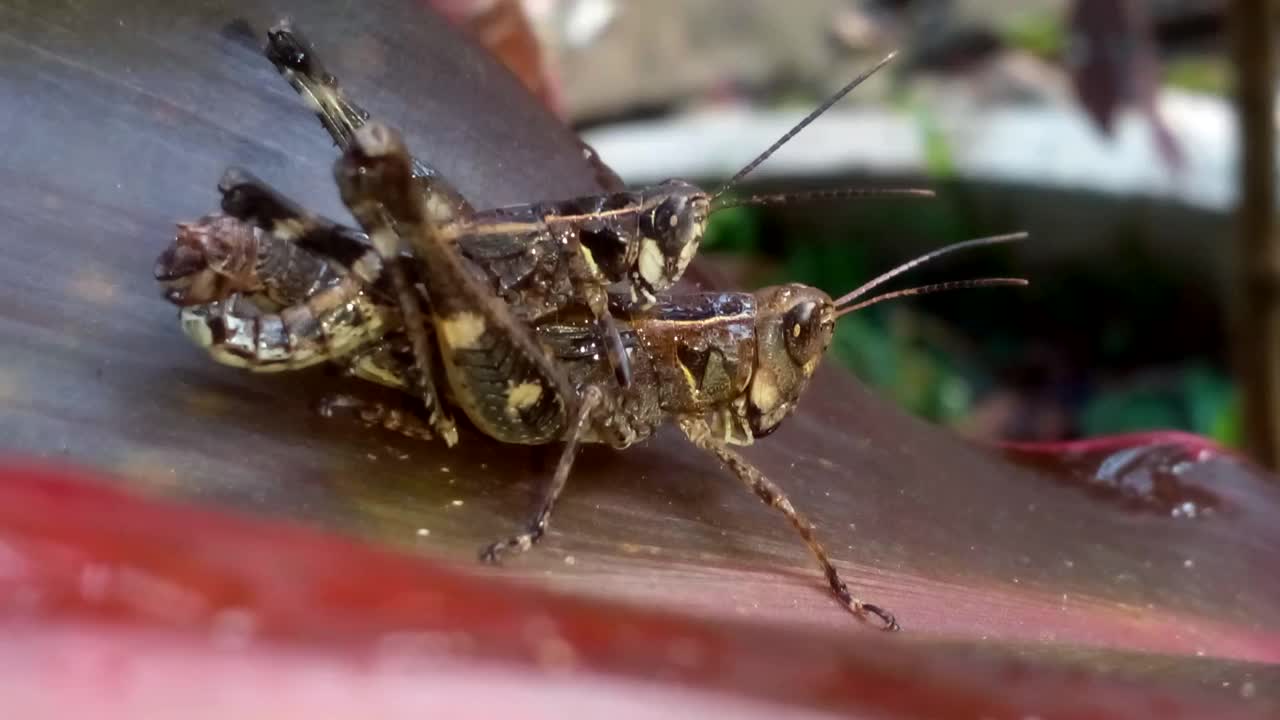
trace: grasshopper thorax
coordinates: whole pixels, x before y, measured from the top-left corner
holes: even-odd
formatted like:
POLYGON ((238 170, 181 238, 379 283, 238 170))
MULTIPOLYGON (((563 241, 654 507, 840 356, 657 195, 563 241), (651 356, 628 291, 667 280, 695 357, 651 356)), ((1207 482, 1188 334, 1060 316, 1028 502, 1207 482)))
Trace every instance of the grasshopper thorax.
POLYGON ((672 179, 665 181, 654 187, 641 205, 644 209, 639 218, 639 247, 636 261, 631 270, 631 282, 641 293, 651 298, 654 293, 665 291, 678 280, 696 254, 705 231, 710 210, 710 197, 705 191, 685 181, 672 179))
POLYGON ((819 289, 799 284, 789 284, 761 289, 755 293, 758 310, 755 323, 756 343, 756 365, 748 386, 747 401, 747 417, 753 436, 762 437, 772 432, 793 409, 833 338, 836 320, 836 308, 830 297, 819 289))

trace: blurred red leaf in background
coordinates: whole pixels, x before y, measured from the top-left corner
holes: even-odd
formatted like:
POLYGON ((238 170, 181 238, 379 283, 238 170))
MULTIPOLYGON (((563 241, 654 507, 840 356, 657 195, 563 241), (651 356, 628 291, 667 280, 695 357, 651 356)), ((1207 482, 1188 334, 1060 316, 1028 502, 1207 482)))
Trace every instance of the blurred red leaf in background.
POLYGON ((538 39, 520 0, 424 0, 444 17, 464 28, 484 47, 496 56, 505 67, 516 75, 528 90, 556 113, 562 113, 563 107, 557 81, 545 59, 538 39))

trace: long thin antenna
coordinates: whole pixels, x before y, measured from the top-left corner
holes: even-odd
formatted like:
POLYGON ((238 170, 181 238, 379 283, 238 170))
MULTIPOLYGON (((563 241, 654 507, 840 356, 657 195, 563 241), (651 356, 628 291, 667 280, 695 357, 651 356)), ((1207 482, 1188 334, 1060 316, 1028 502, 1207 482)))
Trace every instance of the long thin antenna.
POLYGON ((836 300, 835 305, 840 306, 861 296, 878 286, 899 275, 936 258, 959 251, 976 247, 1018 241, 1027 238, 1029 233, 1023 232, 1014 233, 981 238, 955 243, 932 251, 900 265, 886 272, 836 300))
POLYGON ((712 211, 736 207, 780 204, 798 200, 802 201, 858 198, 907 197, 935 198, 937 193, 928 189, 906 188, 901 189, 895 188, 882 189, 870 188, 841 188, 810 191, 757 195, 719 202, 714 205, 712 211))
POLYGON ((838 311, 834 317, 838 318, 869 306, 900 297, 929 294, 960 289, 991 287, 1022 286, 1029 285, 1029 281, 1022 278, 982 278, 976 279, 946 282, 904 289, 879 295, 850 306, 841 308, 837 305, 838 311))
POLYGON ((896 49, 885 57, 874 66, 861 74, 825 101, 772 145, 739 171, 712 196, 713 201, 728 190, 757 167, 793 137, 847 94, 891 61, 897 54, 896 49))

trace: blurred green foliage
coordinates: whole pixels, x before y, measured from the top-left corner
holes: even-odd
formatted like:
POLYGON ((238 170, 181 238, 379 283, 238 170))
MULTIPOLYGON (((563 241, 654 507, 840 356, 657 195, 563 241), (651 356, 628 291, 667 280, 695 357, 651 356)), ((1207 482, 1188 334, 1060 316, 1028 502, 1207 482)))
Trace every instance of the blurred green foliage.
MULTIPOLYGON (((832 350, 841 363, 910 412, 946 425, 966 419, 987 390, 1008 384, 998 373, 1024 360, 1033 335, 1072 338, 1089 346, 1094 367, 1084 368, 1090 376, 1120 378, 1106 383, 1096 378, 1074 401, 1075 425, 1086 436, 1155 429, 1180 429, 1204 435, 1230 446, 1240 445, 1239 400, 1227 375, 1213 366, 1213 358, 1191 359, 1169 371, 1154 373, 1172 358, 1186 357, 1186 345, 1152 343, 1152 333, 1176 334, 1212 322, 1188 313, 1203 304, 1182 278, 1137 246, 1117 237, 1114 254, 1104 262, 1060 269, 1035 279, 1033 295, 1009 296, 1022 291, 1006 289, 975 291, 886 303, 844 318, 838 326, 832 350), (1126 312, 1110 312, 1118 298, 1126 312), (1159 383, 1132 378, 1159 377, 1159 383)), ((708 251, 770 257, 774 275, 760 282, 798 281, 818 287, 837 297, 889 268, 885 256, 895 240, 933 238, 952 242, 984 234, 978 218, 970 218, 963 189, 942 184, 937 200, 924 203, 878 203, 858 206, 856 213, 793 208, 737 208, 714 213, 703 245, 708 251)), ((970 259, 954 257, 932 272, 924 270, 894 288, 962 277, 1019 274, 1010 254, 993 247, 970 259)), ((1190 342, 1203 346, 1212 332, 1190 342)))
POLYGON ((1081 410, 1080 423, 1084 435, 1103 435, 1161 428, 1181 429, 1207 436, 1229 447, 1241 447, 1243 442, 1238 394, 1227 376, 1201 363, 1195 363, 1178 371, 1175 376, 1158 385, 1112 389, 1098 394, 1081 410))
POLYGON ((1224 96, 1231 94, 1233 86, 1233 73, 1229 62, 1225 58, 1203 57, 1171 58, 1162 64, 1165 84, 1190 91, 1224 96))
POLYGON ((1054 58, 1060 56, 1066 47, 1068 33, 1062 16, 1054 11, 1041 13, 1024 13, 1010 19, 1001 30, 1002 39, 1010 46, 1025 50, 1044 58, 1054 58))

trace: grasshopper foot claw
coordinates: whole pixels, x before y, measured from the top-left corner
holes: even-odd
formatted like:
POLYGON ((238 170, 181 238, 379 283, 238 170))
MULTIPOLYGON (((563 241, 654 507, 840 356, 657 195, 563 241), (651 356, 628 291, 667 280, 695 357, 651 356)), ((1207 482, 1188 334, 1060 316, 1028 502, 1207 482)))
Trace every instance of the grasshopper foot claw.
POLYGON ((864 603, 861 606, 864 611, 874 615, 880 619, 883 624, 881 630, 888 632, 896 632, 901 631, 901 627, 892 613, 876 605, 864 603))
POLYGON ((518 535, 508 539, 491 544, 480 552, 480 561, 486 564, 499 564, 503 555, 510 553, 521 553, 530 549, 540 536, 540 533, 529 532, 518 535))

